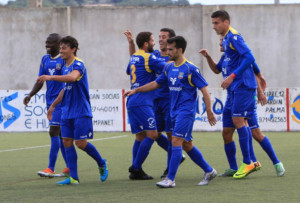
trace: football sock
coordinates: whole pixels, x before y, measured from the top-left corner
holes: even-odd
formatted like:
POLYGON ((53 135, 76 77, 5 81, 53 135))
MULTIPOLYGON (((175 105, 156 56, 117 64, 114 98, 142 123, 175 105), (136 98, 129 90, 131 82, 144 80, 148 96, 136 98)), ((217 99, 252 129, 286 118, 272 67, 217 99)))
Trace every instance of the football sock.
POLYGON ((261 146, 268 155, 269 157, 272 161, 274 165, 280 162, 277 157, 271 143, 266 135, 263 140, 260 143, 261 146))
POLYGON ((93 144, 92 144, 88 142, 86 148, 83 150, 96 161, 99 167, 103 167, 105 163, 100 154, 93 144))
POLYGON ((168 153, 167 166, 167 170, 169 167, 172 154, 172 141, 168 140, 168 153))
POLYGON ((138 150, 140 146, 141 142, 137 140, 135 140, 132 150, 132 165, 136 157, 138 150))
POLYGON ((253 139, 251 130, 248 126, 247 128, 249 136, 249 147, 250 157, 251 159, 254 163, 258 161, 257 160, 254 152, 253 143, 253 139))
POLYGON ((187 153, 189 156, 194 162, 195 163, 200 167, 206 172, 211 172, 213 170, 211 166, 207 163, 202 154, 197 148, 197 147, 194 146, 191 151, 187 152, 187 153))
POLYGON ((247 164, 248 166, 251 162, 249 148, 249 144, 248 131, 246 126, 244 126, 238 129, 237 130, 239 136, 239 140, 240 146, 242 152, 243 158, 243 163, 247 164))
POLYGON ((166 151, 168 151, 168 140, 166 135, 162 134, 161 135, 158 139, 155 140, 160 147, 166 151))
POLYGON ((66 156, 68 165, 70 170, 70 176, 74 179, 79 180, 78 176, 77 165, 77 153, 73 144, 71 147, 65 147, 66 156))
POLYGON ((224 148, 227 158, 227 159, 229 163, 230 169, 237 170, 238 170, 238 167, 236 159, 236 146, 234 141, 230 142, 232 143, 224 144, 224 148))
POLYGON ((180 164, 180 162, 182 158, 182 146, 173 146, 172 149, 172 154, 170 162, 168 174, 168 178, 172 180, 173 181, 174 181, 178 168, 180 164))
POLYGON ((67 167, 68 167, 68 165, 65 152, 65 148, 63 144, 63 140, 61 138, 60 141, 60 147, 62 155, 67 167))
POLYGON ((60 137, 58 136, 51 136, 51 144, 49 156, 49 163, 48 168, 49 168, 54 171, 55 169, 55 164, 57 159, 58 153, 60 146, 60 137))
POLYGON ((143 141, 142 141, 138 150, 137 155, 135 159, 133 164, 133 168, 137 170, 142 168, 142 165, 145 160, 146 159, 148 155, 152 145, 154 141, 155 140, 150 139, 149 137, 145 137, 143 141))

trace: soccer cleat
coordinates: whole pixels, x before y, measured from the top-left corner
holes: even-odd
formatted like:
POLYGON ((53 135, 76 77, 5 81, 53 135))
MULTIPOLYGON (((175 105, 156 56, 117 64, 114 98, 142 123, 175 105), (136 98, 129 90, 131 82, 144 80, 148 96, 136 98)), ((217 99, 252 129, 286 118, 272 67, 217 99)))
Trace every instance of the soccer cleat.
POLYGON ((38 171, 37 174, 42 177, 47 177, 51 178, 54 177, 55 172, 51 169, 49 168, 47 168, 42 171, 38 171))
POLYGON ((260 170, 262 166, 260 162, 258 161, 254 163, 255 169, 254 167, 254 171, 256 171, 260 170))
POLYGON ((70 173, 70 172, 69 168, 65 167, 67 168, 64 168, 62 172, 58 175, 61 175, 58 177, 69 177, 70 173))
POLYGON ((168 169, 166 169, 161 176, 161 179, 165 179, 167 177, 168 173, 168 169))
POLYGON ((282 162, 280 162, 274 165, 278 178, 279 177, 280 177, 284 176, 285 172, 284 166, 283 166, 282 162))
POLYGON ((100 179, 103 183, 108 177, 108 172, 107 163, 106 159, 103 159, 104 161, 105 162, 103 167, 99 167, 100 177, 100 179))
POLYGON ((175 180, 173 181, 167 177, 165 179, 161 181, 156 183, 157 186, 161 188, 173 188, 177 185, 175 185, 175 180))
POLYGON ((154 177, 150 176, 143 171, 143 169, 135 170, 132 167, 133 171, 129 176, 130 179, 133 180, 149 180, 154 179, 152 178, 154 177))
POLYGON ((182 158, 180 164, 184 162, 186 158, 187 157, 183 154, 182 153, 182 158))
POLYGON ((214 169, 210 172, 205 173, 201 181, 201 182, 198 183, 199 187, 200 186, 208 185, 209 182, 217 176, 217 171, 214 169))
POLYGON ((244 163, 242 163, 242 164, 238 170, 233 176, 233 178, 237 178, 236 179, 242 178, 246 176, 252 172, 253 172, 253 171, 255 168, 255 166, 253 162, 251 161, 252 162, 248 165, 244 163))
POLYGON ((227 169, 224 171, 225 172, 217 176, 222 177, 231 177, 238 171, 231 169, 227 169))
POLYGON ((58 185, 78 185, 79 183, 79 181, 75 179, 71 178, 73 177, 69 177, 64 180, 56 183, 58 185))

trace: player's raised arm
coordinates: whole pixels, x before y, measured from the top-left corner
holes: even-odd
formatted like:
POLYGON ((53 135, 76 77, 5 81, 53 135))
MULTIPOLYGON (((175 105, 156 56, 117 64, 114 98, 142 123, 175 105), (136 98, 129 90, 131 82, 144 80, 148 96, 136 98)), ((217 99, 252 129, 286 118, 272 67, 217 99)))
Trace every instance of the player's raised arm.
POLYGON ((205 57, 210 68, 215 74, 219 74, 221 72, 216 68, 217 64, 211 57, 207 49, 201 49, 200 51, 199 49, 199 53, 203 55, 205 57))
POLYGON ((204 87, 199 90, 201 91, 203 95, 206 108, 208 120, 210 125, 212 126, 216 124, 216 122, 217 122, 211 107, 211 100, 209 92, 207 86, 204 87))
POLYGON ((128 41, 129 45, 129 52, 130 56, 134 54, 136 52, 134 40, 133 36, 130 30, 128 28, 123 34, 125 35, 128 41))

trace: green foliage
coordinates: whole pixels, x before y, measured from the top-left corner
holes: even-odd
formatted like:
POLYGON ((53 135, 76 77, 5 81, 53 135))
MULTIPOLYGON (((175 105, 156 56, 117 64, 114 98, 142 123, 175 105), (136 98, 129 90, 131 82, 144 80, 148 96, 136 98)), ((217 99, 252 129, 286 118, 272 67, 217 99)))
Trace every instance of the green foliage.
POLYGON ((113 3, 118 6, 161 6, 178 5, 189 5, 189 1, 187 0, 113 0, 113 3))

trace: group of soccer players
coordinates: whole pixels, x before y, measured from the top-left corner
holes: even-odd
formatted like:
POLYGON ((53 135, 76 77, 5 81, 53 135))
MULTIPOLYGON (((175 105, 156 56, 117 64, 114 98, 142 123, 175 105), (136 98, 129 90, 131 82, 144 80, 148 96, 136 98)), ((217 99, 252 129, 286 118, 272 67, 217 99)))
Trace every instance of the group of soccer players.
MULTIPOLYGON (((127 98, 127 109, 132 133, 136 135, 132 150, 132 162, 129 168, 129 178, 133 180, 148 180, 154 178, 143 171, 142 166, 149 153, 154 141, 167 152, 167 166, 162 176, 162 180, 156 183, 157 187, 168 188, 175 187, 175 178, 179 165, 186 159, 181 150, 185 150, 188 155, 204 172, 203 178, 197 185, 206 185, 217 176, 217 171, 207 163, 199 149, 193 143, 192 131, 198 102, 198 89, 202 92, 209 124, 213 126, 217 123, 211 107, 211 101, 207 83, 196 66, 184 57, 187 43, 184 37, 175 35, 174 29, 162 28, 159 35, 160 50, 154 50, 154 38, 151 32, 139 32, 135 40, 139 50, 136 51, 132 33, 128 30, 124 32, 129 43, 130 60, 126 72, 130 76, 131 90, 122 95, 127 98), (161 133, 165 131, 166 135, 161 133)), ((46 99, 48 112, 47 116, 50 121, 50 130, 51 144, 48 167, 44 170, 37 173, 41 176, 51 177, 56 176, 54 171, 58 152, 60 148, 67 166, 59 176, 68 176, 65 180, 56 183, 60 185, 79 184, 79 180, 77 168, 77 155, 74 145, 83 150, 96 161, 99 168, 100 180, 104 181, 108 178, 107 162, 101 156, 97 149, 86 140, 93 138, 92 117, 86 68, 82 60, 76 57, 78 42, 74 37, 68 36, 62 38, 57 34, 50 34, 46 41, 47 54, 42 59, 38 80, 29 95, 24 98, 24 105, 28 104, 31 97, 41 89, 45 80, 47 85, 46 99)), ((260 71, 250 50, 239 33, 231 27, 229 14, 225 10, 214 11, 211 16, 213 27, 217 34, 221 36, 220 49, 224 53, 218 63, 214 62, 206 49, 198 51, 206 58, 212 71, 217 74, 221 72, 224 78, 221 87, 227 90, 227 98, 223 114, 223 131, 224 147, 230 168, 218 176, 232 176, 236 178, 242 178, 262 167, 256 158, 253 149, 252 136, 257 140, 273 162, 277 176, 283 176, 285 172, 283 165, 277 157, 268 138, 261 133, 257 120, 256 109, 256 95, 263 106, 266 102, 266 98, 263 93, 266 83, 260 71), (236 147, 232 135, 237 128, 243 159, 242 165, 238 168, 236 158, 236 147)))

